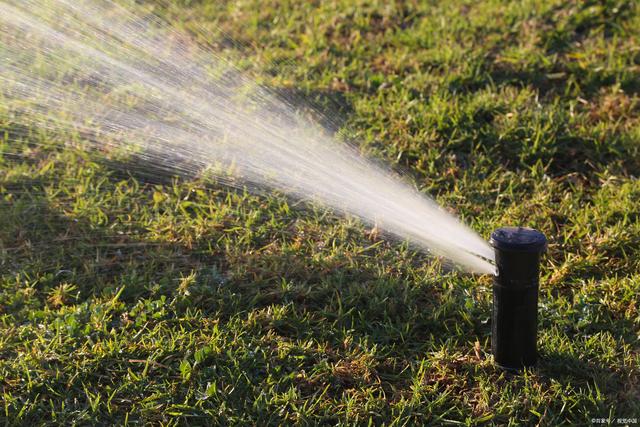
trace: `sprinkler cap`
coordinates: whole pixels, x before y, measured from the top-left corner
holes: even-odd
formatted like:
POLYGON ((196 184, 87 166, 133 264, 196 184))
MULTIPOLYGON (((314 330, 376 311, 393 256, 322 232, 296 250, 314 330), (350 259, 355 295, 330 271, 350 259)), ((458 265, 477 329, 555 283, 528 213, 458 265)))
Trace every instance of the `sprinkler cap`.
POLYGON ((525 227, 503 227, 496 230, 491 234, 490 243, 496 250, 504 252, 528 252, 539 253, 544 252, 547 246, 547 239, 542 233, 534 229, 525 227))
POLYGON ((542 233, 534 229, 523 227, 503 227, 496 230, 491 234, 490 243, 495 248, 495 258, 498 280, 501 286, 512 287, 525 287, 535 285, 538 280, 540 259, 547 246, 547 240, 542 233))

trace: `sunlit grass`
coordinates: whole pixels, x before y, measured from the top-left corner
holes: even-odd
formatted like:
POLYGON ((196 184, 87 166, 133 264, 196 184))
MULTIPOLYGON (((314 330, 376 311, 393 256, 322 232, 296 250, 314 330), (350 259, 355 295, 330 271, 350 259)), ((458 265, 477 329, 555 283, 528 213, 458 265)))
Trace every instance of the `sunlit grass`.
POLYGON ((276 194, 256 195, 225 189, 205 180, 177 180, 93 154, 58 147, 81 137, 25 128, 0 99, 0 380, 3 396, 0 414, 9 424, 57 423, 252 424, 466 424, 589 424, 592 418, 640 418, 639 207, 640 73, 640 14, 633 2, 443 2, 439 4, 371 2, 181 1, 156 9, 188 30, 207 29, 212 46, 242 60, 244 68, 270 86, 299 95, 335 116, 343 137, 357 141, 365 153, 393 165, 485 237, 499 225, 520 224, 540 228, 551 240, 541 283, 538 367, 522 376, 508 376, 490 362, 491 278, 452 273, 405 243, 391 240, 370 226, 276 194), (221 37, 218 27, 240 43, 233 45, 221 37))

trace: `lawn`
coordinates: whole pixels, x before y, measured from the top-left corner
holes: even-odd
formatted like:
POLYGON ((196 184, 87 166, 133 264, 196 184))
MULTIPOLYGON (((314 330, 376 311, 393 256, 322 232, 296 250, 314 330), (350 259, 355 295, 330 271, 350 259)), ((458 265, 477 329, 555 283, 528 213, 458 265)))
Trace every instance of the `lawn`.
POLYGON ((550 241, 543 263, 539 307, 539 364, 518 376, 496 369, 490 357, 491 278, 442 269, 442 262, 353 218, 273 192, 258 194, 216 186, 202 180, 174 177, 74 149, 67 141, 81 138, 22 123, 9 102, 0 101, 0 417, 7 425, 78 424, 361 425, 539 425, 640 424, 640 94, 640 6, 631 1, 379 1, 181 0, 168 3, 139 1, 228 57, 265 85, 315 107, 335 129, 359 145, 363 153, 393 167, 486 238, 499 225, 524 225, 541 229, 550 241))

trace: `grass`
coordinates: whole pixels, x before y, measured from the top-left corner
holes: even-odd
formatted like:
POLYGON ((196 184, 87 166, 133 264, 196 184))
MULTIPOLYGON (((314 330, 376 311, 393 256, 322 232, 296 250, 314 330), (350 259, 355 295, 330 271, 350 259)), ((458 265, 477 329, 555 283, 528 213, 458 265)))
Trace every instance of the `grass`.
POLYGON ((497 370, 490 360, 491 278, 440 271, 440 263, 412 250, 407 243, 381 239, 369 225, 273 194, 259 196, 182 179, 157 179, 114 167, 95 154, 59 149, 59 142, 79 137, 21 126, 6 104, 0 103, 0 381, 2 394, 0 416, 6 424, 194 424, 245 425, 314 424, 549 425, 628 424, 640 417, 640 222, 640 154, 640 8, 632 1, 468 1, 434 2, 241 0, 237 1, 180 0, 169 4, 147 3, 188 31, 203 27, 212 46, 237 58, 245 69, 282 93, 294 93, 338 116, 342 130, 361 145, 363 151, 407 173, 421 190, 430 194, 487 238, 493 228, 508 224, 530 225, 544 231, 551 241, 543 266, 539 313, 539 366, 517 377, 497 370))

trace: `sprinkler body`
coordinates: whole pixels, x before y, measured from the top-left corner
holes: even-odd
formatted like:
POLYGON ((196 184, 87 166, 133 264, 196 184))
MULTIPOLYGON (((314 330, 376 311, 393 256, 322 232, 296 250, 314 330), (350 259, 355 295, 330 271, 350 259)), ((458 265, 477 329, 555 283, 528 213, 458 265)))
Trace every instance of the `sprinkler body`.
POLYGON ((504 227, 496 230, 491 235, 490 244, 494 247, 497 272, 493 287, 492 335, 491 343, 494 362, 500 367, 508 370, 517 371, 534 365, 537 360, 537 308, 539 284, 539 269, 540 259, 547 246, 547 240, 541 232, 533 229, 521 227, 504 227))

